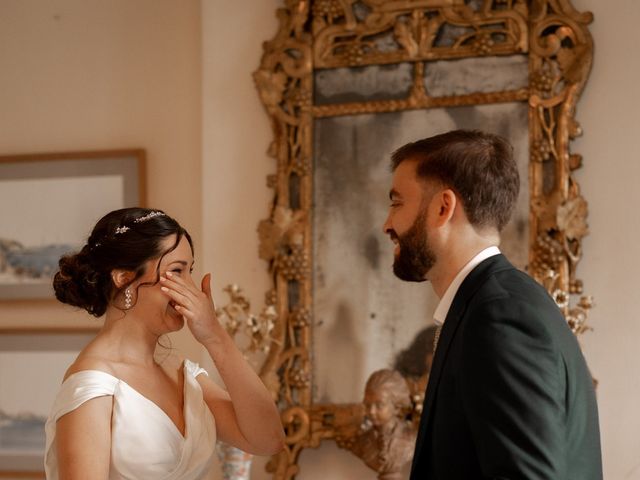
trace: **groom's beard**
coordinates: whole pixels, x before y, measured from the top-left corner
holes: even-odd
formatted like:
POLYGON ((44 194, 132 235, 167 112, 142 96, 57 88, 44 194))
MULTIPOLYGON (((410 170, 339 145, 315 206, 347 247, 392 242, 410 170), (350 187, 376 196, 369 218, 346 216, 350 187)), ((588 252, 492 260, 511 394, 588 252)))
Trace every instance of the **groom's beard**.
POLYGON ((400 248, 399 253, 394 259, 393 270, 395 275, 402 280, 413 282, 422 282, 426 280, 426 275, 436 262, 436 256, 428 244, 427 236, 425 228, 426 218, 426 211, 421 211, 409 230, 399 237, 394 230, 389 234, 393 237, 396 237, 400 248))

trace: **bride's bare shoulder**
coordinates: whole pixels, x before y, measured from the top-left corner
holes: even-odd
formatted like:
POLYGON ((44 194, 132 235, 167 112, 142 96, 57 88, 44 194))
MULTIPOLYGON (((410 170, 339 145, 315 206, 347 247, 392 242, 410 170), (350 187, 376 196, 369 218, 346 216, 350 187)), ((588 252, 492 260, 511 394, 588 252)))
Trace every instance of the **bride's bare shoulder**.
POLYGON ((97 348, 90 344, 81 351, 73 363, 69 367, 65 373, 63 381, 67 379, 71 375, 78 372, 88 370, 98 370, 115 376, 115 369, 112 361, 97 348))

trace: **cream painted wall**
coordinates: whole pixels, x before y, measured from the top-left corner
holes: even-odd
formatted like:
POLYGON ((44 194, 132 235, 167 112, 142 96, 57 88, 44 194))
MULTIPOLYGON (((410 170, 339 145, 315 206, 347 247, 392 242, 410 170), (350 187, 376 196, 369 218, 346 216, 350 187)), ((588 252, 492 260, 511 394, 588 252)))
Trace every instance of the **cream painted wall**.
MULTIPOLYGON (((634 126, 640 102, 637 85, 640 81, 640 59, 632 49, 640 40, 637 24, 640 20, 640 3, 636 0, 573 0, 577 9, 594 11, 595 20, 591 28, 597 46, 594 69, 577 111, 586 135, 574 143, 573 149, 584 155, 584 167, 576 176, 590 205, 589 222, 592 234, 584 242, 585 259, 578 270, 587 293, 595 295, 597 305, 588 320, 595 330, 583 336, 585 354, 600 385, 598 391, 601 416, 605 477, 611 480, 640 479, 640 452, 637 448, 640 417, 637 406, 640 399, 640 356, 636 354, 640 333, 634 298, 637 273, 640 269, 640 251, 637 240, 640 230, 637 206, 640 202, 640 172, 634 126)), ((262 292, 268 288, 264 263, 257 258, 257 222, 266 216, 270 192, 263 184, 266 175, 275 171, 275 164, 265 153, 271 138, 268 122, 251 83, 250 74, 258 65, 261 42, 272 38, 276 28, 273 12, 282 2, 276 0, 225 2, 221 0, 203 0, 204 75, 203 168, 203 233, 206 245, 205 268, 214 270, 218 288, 234 280, 244 286, 258 306, 262 303, 262 292)), ((320 450, 303 454, 301 479, 323 478, 323 463, 328 457, 342 475, 331 480, 364 478, 356 459, 339 454, 333 446, 323 446, 320 450)), ((255 469, 252 479, 267 479, 267 474, 255 469)))
MULTIPOLYGON (((265 154, 272 137, 270 127, 254 86, 251 73, 258 68, 262 52, 262 42, 272 38, 277 29, 276 8, 281 3, 277 0, 202 0, 203 72, 203 148, 202 203, 203 215, 204 271, 212 271, 214 291, 218 304, 227 302, 221 288, 235 282, 245 290, 252 302, 252 310, 259 311, 262 307, 265 293, 270 286, 266 263, 258 258, 258 237, 256 229, 259 221, 268 217, 272 191, 266 187, 266 176, 275 171, 275 161, 265 154)), ((255 458, 251 478, 258 479, 270 478, 264 468, 267 458, 255 458)), ((202 363, 211 370, 212 366, 203 355, 202 363)))
POLYGON ((578 270, 578 276, 584 280, 586 292, 595 296, 596 305, 588 321, 595 330, 583 336, 584 351, 594 375, 599 381, 598 394, 602 435, 605 478, 613 480, 640 480, 640 451, 638 447, 640 432, 640 356, 637 351, 640 340, 640 325, 637 306, 638 274, 640 270, 640 215, 637 210, 640 203, 640 165, 637 140, 638 130, 637 116, 640 111, 640 57, 633 52, 639 41, 640 3, 636 0, 573 0, 578 10, 591 10, 596 18, 591 27, 595 42, 595 63, 589 82, 577 110, 577 117, 584 129, 584 136, 575 142, 573 148, 584 156, 584 168, 575 175, 589 204, 589 224, 591 233, 584 241, 585 258, 578 270))
MULTIPOLYGON (((0 154, 9 154, 139 147, 147 150, 148 205, 164 209, 180 220, 194 237, 198 254, 202 252, 201 233, 201 62, 200 5, 198 0, 175 1, 171 0, 111 0, 107 2, 94 0, 1 0, 0 5, 0 132, 0 154)), ((49 325, 73 325, 86 315, 52 301, 0 302, 0 315, 14 323, 45 323, 49 325)), ((176 335, 174 344, 195 351, 188 335, 176 335)))
MULTIPOLYGON (((0 155, 80 150, 98 150, 136 147, 146 149, 148 204, 166 210, 181 221, 194 237, 198 257, 202 251, 201 169, 201 43, 200 2, 196 0, 48 0, 0 0, 0 155)), ((89 316, 52 301, 0 302, 0 318, 16 323, 72 326, 89 316)), ((198 357, 199 350, 189 334, 184 331, 172 336, 172 345, 193 357, 198 357)), ((62 357, 55 365, 48 364, 52 375, 59 379, 69 358, 53 353, 47 359, 62 357)), ((24 374, 44 368, 33 356, 25 355, 24 374)), ((34 394, 23 380, 24 398, 33 398, 34 394)), ((36 340, 46 347, 47 339, 39 335, 36 340)))

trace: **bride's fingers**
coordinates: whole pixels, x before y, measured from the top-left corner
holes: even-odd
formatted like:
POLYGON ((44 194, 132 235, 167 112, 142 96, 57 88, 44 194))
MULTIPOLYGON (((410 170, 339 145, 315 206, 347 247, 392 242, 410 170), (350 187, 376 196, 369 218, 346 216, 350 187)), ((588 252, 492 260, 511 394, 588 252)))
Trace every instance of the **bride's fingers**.
POLYGON ((173 300, 180 306, 183 308, 188 305, 192 303, 190 299, 185 295, 173 289, 169 288, 165 286, 161 286, 161 291, 171 298, 173 300))
POLYGON ((193 281, 191 276, 183 277, 179 275, 175 275, 168 271, 164 273, 170 280, 174 281, 178 284, 182 285, 185 288, 195 293, 200 293, 200 291, 193 281))
POLYGON ((195 318, 195 314, 187 308, 184 308, 186 307, 179 305, 177 305, 173 308, 175 308, 177 312, 181 314, 185 320, 192 320, 195 318))
POLYGON ((211 284, 211 275, 212 274, 208 273, 203 277, 201 284, 201 288, 203 293, 205 293, 209 299, 214 300, 212 299, 211 284))
MULTIPOLYGON (((186 285, 178 281, 180 277, 173 276, 169 276, 165 277, 161 276, 160 281, 163 286, 175 291, 185 296, 190 298, 195 299, 199 292, 195 289, 190 288, 186 285)), ((167 276, 169 273, 167 271, 167 276)))

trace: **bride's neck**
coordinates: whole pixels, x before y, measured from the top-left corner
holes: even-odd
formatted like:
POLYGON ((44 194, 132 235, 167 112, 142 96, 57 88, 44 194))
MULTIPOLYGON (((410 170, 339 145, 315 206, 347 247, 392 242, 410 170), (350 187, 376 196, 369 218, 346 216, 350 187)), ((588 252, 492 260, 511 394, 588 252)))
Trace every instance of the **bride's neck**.
POLYGON ((120 310, 112 311, 108 310, 106 315, 104 324, 99 334, 102 338, 103 342, 107 345, 111 354, 117 357, 122 361, 128 363, 151 365, 154 363, 154 355, 158 339, 158 336, 149 330, 143 321, 137 317, 132 311, 124 312, 120 310))

